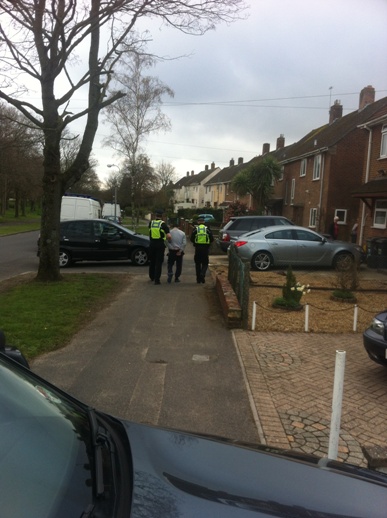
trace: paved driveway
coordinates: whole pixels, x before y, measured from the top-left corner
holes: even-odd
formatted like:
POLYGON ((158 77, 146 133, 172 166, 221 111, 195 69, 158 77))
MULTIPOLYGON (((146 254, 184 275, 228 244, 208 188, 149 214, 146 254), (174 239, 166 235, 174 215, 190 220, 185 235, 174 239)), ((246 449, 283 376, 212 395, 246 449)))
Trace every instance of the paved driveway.
POLYGON ((387 447, 387 369, 370 361, 363 348, 361 335, 353 334, 261 333, 236 330, 233 335, 245 376, 246 385, 260 437, 262 443, 283 448, 290 448, 326 457, 328 450, 336 350, 346 350, 346 361, 339 450, 339 459, 358 465, 367 466, 361 447, 378 445, 387 447))

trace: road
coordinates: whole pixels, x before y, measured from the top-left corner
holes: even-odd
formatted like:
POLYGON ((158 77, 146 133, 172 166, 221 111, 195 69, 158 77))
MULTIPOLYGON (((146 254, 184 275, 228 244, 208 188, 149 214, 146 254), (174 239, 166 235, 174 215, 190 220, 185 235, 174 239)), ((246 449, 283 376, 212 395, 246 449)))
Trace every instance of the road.
MULTIPOLYGON (((0 236, 0 281, 25 273, 38 271, 39 259, 37 256, 37 242, 39 231, 33 231, 31 232, 21 233, 8 236, 0 236)), ((129 273, 135 275, 143 275, 146 271, 146 267, 137 267, 133 265, 128 261, 119 261, 115 262, 102 262, 98 263, 88 262, 80 262, 69 268, 64 269, 63 273, 67 272, 72 273, 78 272, 121 273, 129 273)))

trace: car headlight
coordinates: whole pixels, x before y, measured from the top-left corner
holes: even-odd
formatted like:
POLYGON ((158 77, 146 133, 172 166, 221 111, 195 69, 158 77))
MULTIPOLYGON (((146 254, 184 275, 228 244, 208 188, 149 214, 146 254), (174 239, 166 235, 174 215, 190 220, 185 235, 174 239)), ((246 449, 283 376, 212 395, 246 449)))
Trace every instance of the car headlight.
POLYGON ((384 322, 375 317, 372 322, 370 326, 370 330, 371 329, 376 333, 382 335, 384 334, 384 322))

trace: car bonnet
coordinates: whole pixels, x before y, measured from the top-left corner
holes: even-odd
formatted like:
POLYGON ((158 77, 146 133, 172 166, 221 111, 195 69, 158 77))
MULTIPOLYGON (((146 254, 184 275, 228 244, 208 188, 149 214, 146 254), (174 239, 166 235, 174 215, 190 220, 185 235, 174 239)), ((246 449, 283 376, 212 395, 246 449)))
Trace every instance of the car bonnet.
POLYGON ((385 517, 385 506, 387 495, 387 477, 356 467, 346 467, 341 463, 322 461, 320 466, 317 458, 303 456, 299 459, 283 456, 268 448, 254 449, 232 445, 195 435, 126 422, 125 426, 130 442, 133 459, 134 480, 132 510, 132 516, 152 518, 183 516, 189 518, 222 516, 222 518, 257 516, 340 516, 364 518, 385 517))

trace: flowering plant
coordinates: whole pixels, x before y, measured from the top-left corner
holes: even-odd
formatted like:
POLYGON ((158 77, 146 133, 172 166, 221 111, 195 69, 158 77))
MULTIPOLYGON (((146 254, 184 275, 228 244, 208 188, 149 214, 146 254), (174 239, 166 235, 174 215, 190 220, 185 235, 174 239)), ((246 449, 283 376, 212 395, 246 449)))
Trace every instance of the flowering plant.
POLYGON ((287 271, 286 278, 286 283, 283 287, 282 292, 282 297, 279 297, 274 300, 274 305, 286 308, 290 308, 297 309, 302 307, 300 303, 301 299, 303 295, 310 292, 310 285, 301 285, 301 283, 297 282, 295 275, 293 273, 291 266, 289 266, 287 271))

